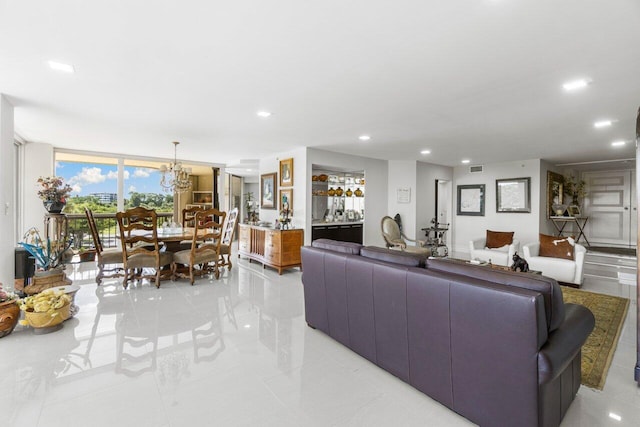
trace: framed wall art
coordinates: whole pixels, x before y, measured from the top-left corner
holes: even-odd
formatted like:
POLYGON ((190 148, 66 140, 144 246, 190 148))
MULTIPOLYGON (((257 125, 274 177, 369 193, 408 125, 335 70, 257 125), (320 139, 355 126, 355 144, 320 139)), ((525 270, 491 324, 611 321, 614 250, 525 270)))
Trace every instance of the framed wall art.
POLYGON ((293 216, 293 188, 287 189, 279 189, 279 210, 282 211, 285 207, 285 202, 288 206, 289 212, 289 216, 293 216))
POLYGON ((260 204, 261 209, 277 209, 277 201, 275 200, 277 193, 277 173, 275 172, 261 175, 260 204))
POLYGON ((293 166, 293 157, 288 159, 280 160, 279 165, 280 187, 291 187, 294 185, 293 176, 294 171, 293 166))
POLYGON ((525 178, 501 179, 496 180, 496 211, 504 213, 531 213, 530 183, 531 179, 527 177, 525 178))
POLYGON ((457 215, 478 216, 484 216, 485 208, 485 184, 479 184, 477 185, 457 185, 457 215))

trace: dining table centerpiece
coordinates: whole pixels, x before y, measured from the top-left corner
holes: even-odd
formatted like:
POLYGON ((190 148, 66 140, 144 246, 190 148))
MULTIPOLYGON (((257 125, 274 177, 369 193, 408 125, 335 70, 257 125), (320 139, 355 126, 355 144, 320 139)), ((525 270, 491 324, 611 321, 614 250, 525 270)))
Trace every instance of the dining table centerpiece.
POLYGON ((18 303, 18 297, 15 293, 4 290, 1 282, 0 285, 0 338, 10 334, 12 332, 19 320, 20 314, 18 303))
POLYGON ((66 205, 66 200, 69 196, 73 188, 69 184, 65 184, 63 177, 53 176, 41 177, 37 181, 40 187, 38 191, 38 196, 43 202, 45 209, 50 213, 60 214, 66 205))

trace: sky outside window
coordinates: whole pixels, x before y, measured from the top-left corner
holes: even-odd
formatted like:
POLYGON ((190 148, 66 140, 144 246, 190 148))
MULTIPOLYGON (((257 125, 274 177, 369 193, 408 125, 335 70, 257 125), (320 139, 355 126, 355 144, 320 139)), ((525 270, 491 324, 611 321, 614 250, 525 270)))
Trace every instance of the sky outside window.
MULTIPOLYGON (((62 177, 73 189, 72 196, 87 196, 98 193, 117 193, 117 165, 97 163, 88 163, 56 161, 56 175, 62 177)), ((125 166, 124 171, 124 198, 128 199, 133 192, 162 194, 164 193, 159 183, 161 178, 158 170, 144 167, 125 166)))

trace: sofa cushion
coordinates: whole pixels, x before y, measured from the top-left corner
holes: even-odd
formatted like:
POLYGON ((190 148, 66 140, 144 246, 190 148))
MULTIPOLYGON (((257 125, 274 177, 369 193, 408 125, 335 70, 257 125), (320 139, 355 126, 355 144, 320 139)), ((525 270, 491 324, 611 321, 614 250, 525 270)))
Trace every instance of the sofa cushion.
POLYGON ((574 246, 569 242, 568 238, 565 238, 557 236, 551 236, 543 234, 539 234, 540 247, 539 256, 546 257, 561 258, 570 260, 574 260, 574 246))
POLYGON ((424 254, 404 252, 380 247, 367 246, 361 248, 360 255, 364 257, 410 267, 424 267, 427 256, 424 254))
POLYGON ((363 246, 357 243, 339 241, 328 239, 317 239, 312 242, 312 247, 320 248, 342 253, 357 255, 359 255, 360 251, 363 246))
POLYGON ((545 305, 546 317, 549 332, 557 329, 562 323, 565 317, 565 312, 561 289, 556 280, 538 274, 507 271, 492 268, 488 266, 481 266, 473 265, 461 260, 429 258, 426 265, 427 269, 457 274, 499 284, 518 287, 539 292, 543 295, 545 305))
POLYGON ((490 249, 499 248, 504 246, 509 245, 513 242, 513 238, 514 232, 500 232, 488 230, 486 232, 486 246, 490 249))

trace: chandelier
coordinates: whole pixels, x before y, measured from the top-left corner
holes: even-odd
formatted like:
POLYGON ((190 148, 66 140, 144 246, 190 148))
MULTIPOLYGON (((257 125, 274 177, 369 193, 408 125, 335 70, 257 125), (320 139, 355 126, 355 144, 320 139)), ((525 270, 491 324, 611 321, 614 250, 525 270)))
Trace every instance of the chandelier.
POLYGON ((189 190, 192 184, 189 178, 192 169, 183 167, 182 163, 177 161, 177 147, 180 142, 174 141, 174 161, 167 166, 163 164, 160 168, 160 171, 162 175, 160 184, 165 192, 182 193, 189 190))

